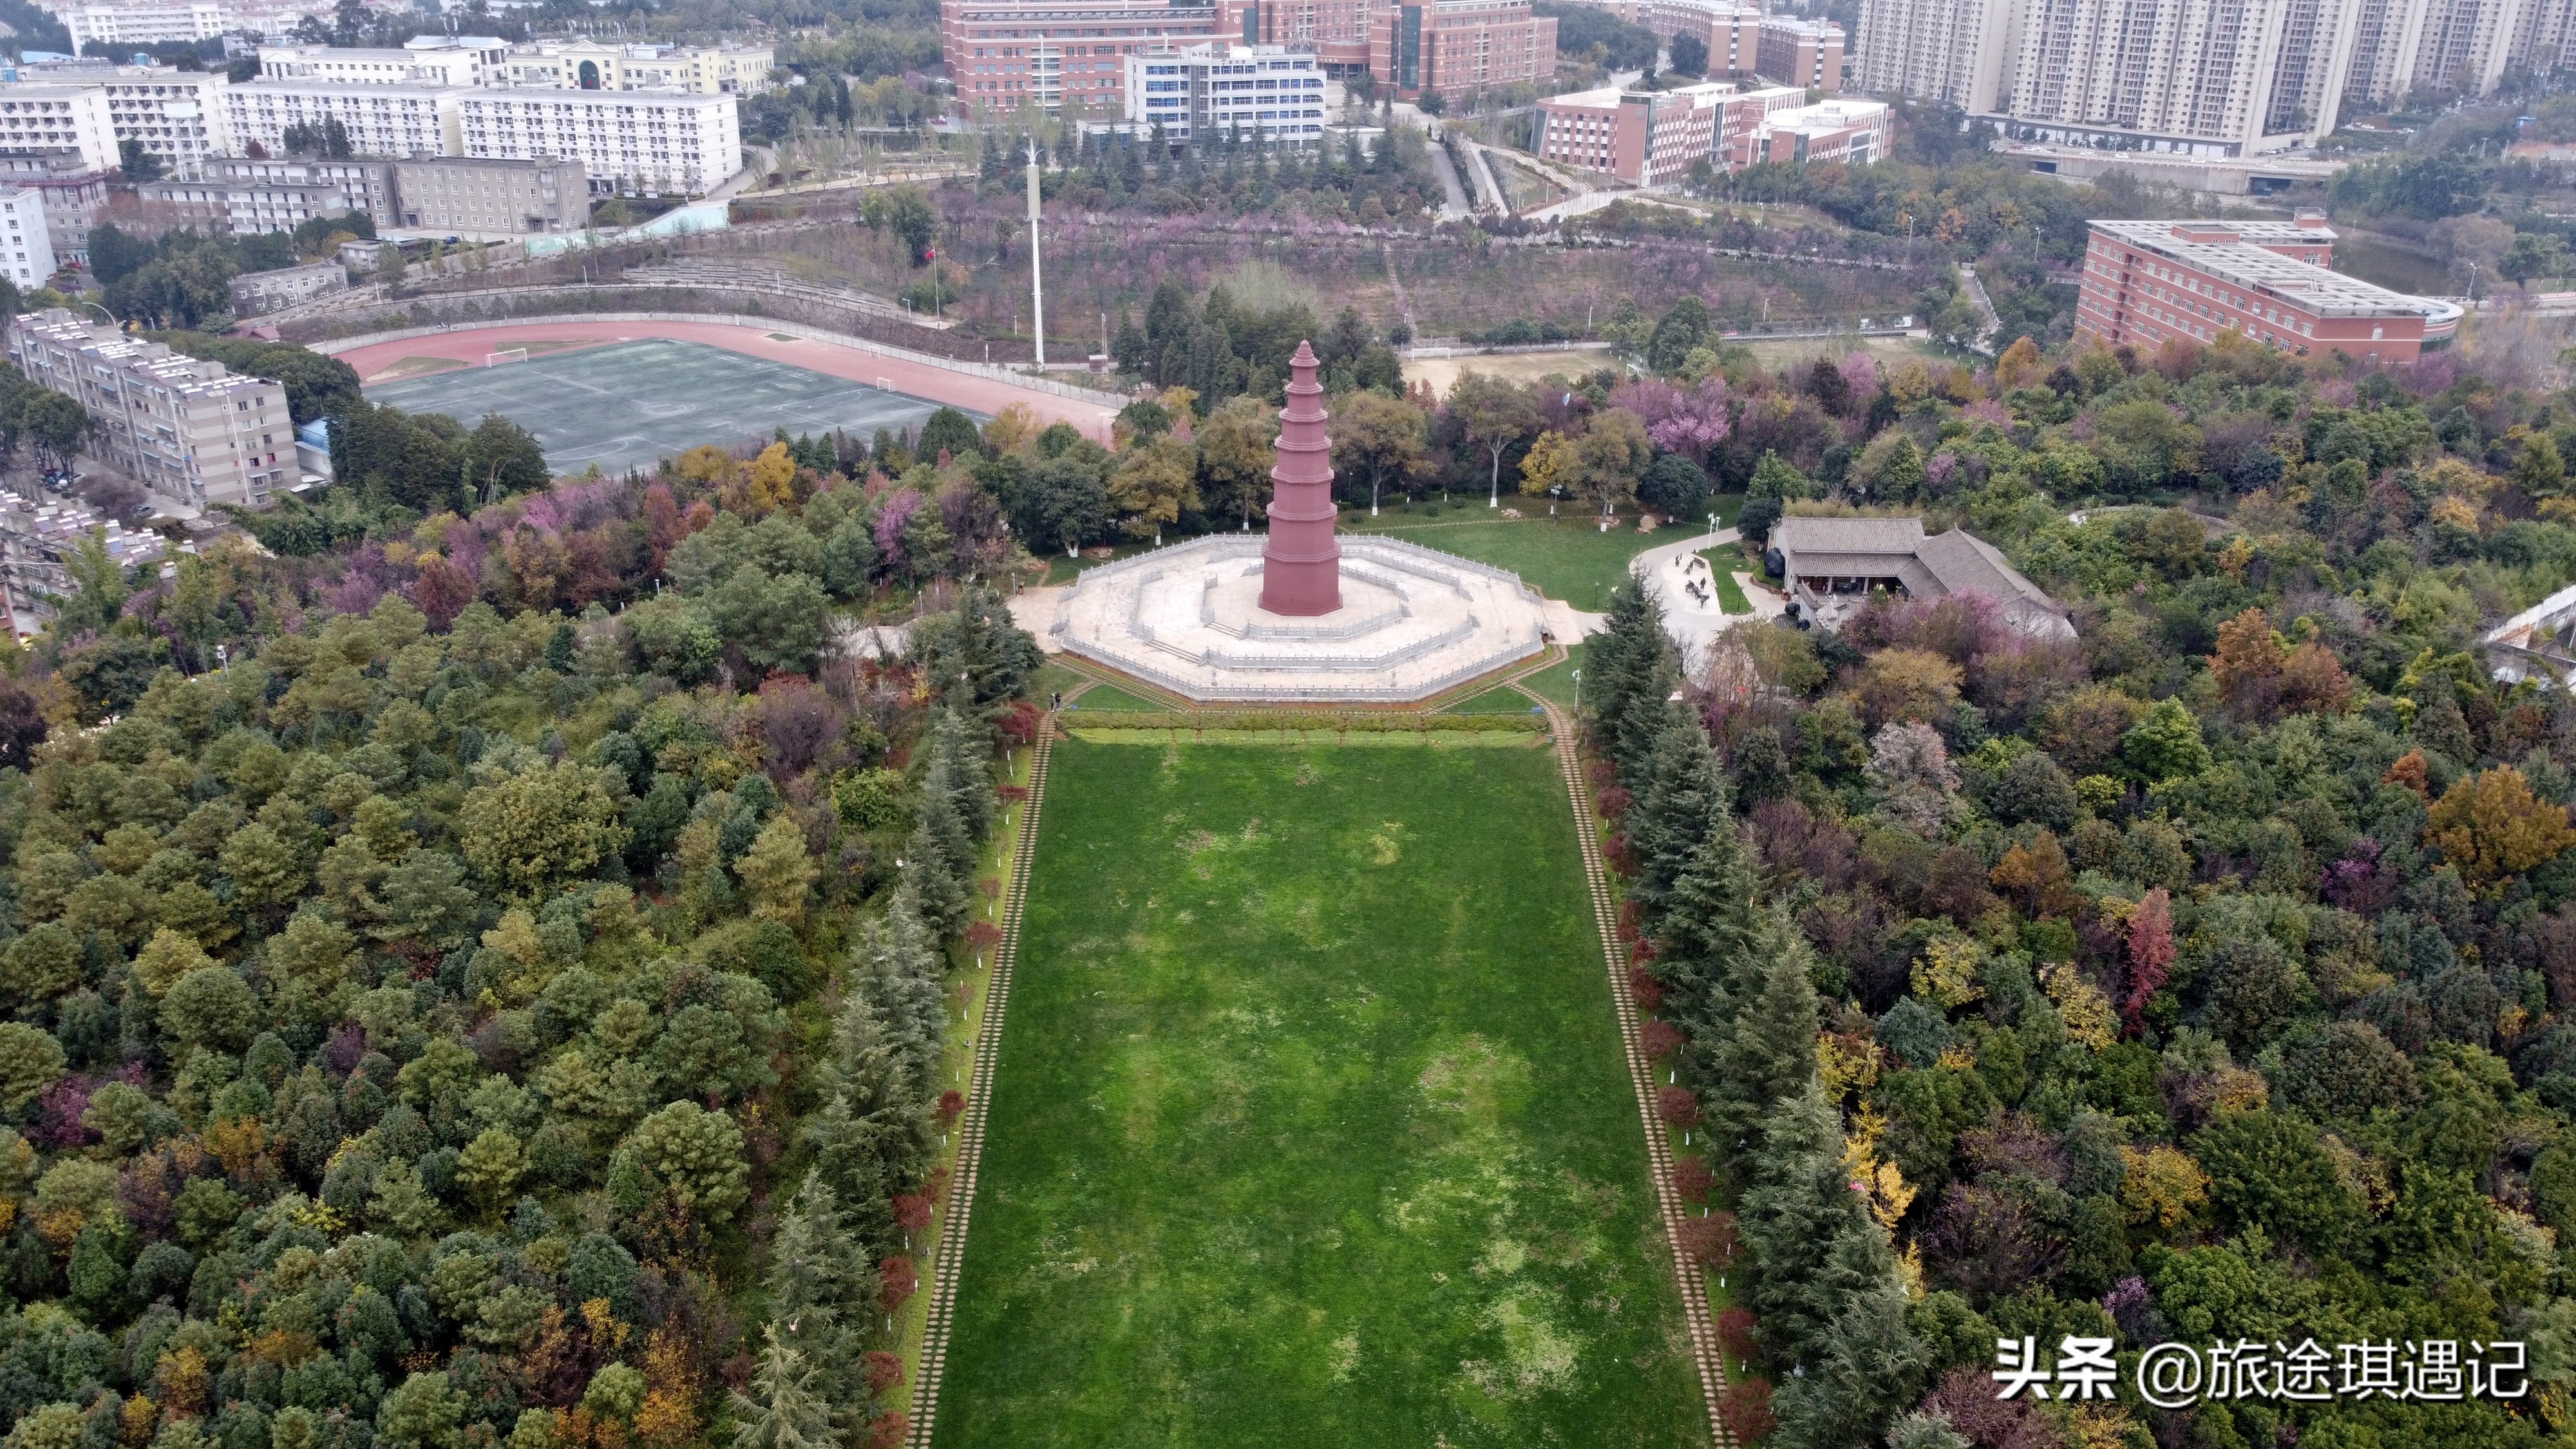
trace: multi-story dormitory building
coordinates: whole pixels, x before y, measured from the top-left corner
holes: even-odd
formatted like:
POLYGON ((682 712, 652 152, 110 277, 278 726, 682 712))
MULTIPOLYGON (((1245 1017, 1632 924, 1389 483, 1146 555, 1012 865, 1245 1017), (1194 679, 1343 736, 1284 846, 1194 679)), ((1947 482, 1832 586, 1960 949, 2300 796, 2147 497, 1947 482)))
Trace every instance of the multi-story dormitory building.
POLYGON ((1207 45, 1283 46, 1310 55, 1326 75, 1372 75, 1407 99, 1435 93, 1454 103, 1476 92, 1544 81, 1554 72, 1556 20, 1534 14, 1527 0, 1182 0, 941 0, 942 52, 963 103, 982 111, 1008 111, 1027 105, 1055 115, 1070 106, 1123 115, 1133 108, 1125 86, 1131 57, 1207 45))
POLYGON ((741 167, 738 101, 732 94, 441 87, 262 78, 231 87, 226 97, 236 135, 271 152, 284 152, 287 128, 338 119, 358 154, 392 158, 428 156, 504 161, 561 160, 579 162, 592 189, 694 194, 709 192, 741 167))
POLYGON ((261 46, 261 75, 277 79, 324 79, 366 84, 456 85, 501 88, 613 90, 675 90, 697 94, 753 94, 768 89, 775 66, 774 48, 764 45, 691 46, 544 40, 515 46, 496 37, 418 37, 399 48, 350 48, 308 45, 261 46))
POLYGON ((2576 0, 2178 0, 2147 6, 2128 0, 1860 0, 1854 87, 1948 103, 2028 140, 2217 157, 2242 156, 2312 144, 2350 116, 2405 99, 2491 94, 2510 70, 2543 76, 2576 68, 2576 0))
MULTIPOLYGON (((160 67, 99 67, 26 83, 0 83, 0 153, 21 158, 70 153, 96 173, 118 168, 122 143, 132 141, 164 164, 169 184, 227 182, 207 169, 217 159, 265 159, 307 149, 287 142, 336 123, 356 157, 387 161, 427 156, 501 162, 576 162, 592 190, 695 195, 713 190, 742 166, 738 95, 765 86, 771 63, 766 48, 622 47, 606 73, 576 47, 540 59, 570 79, 511 78, 508 47, 467 38, 378 52, 288 46, 265 52, 269 74, 235 85, 221 72, 182 72, 160 67)), ((213 197, 195 194, 189 203, 211 207, 213 197)), ((392 207, 368 205, 385 220, 392 207)))
POLYGON ((2324 348, 2370 363, 2405 364, 2451 339, 2463 314, 2457 304, 2398 294, 2329 269, 2334 234, 2321 213, 2307 212, 2290 221, 2093 221, 2075 321, 2077 332, 2146 350, 2175 339, 2204 345, 2231 331, 2268 346, 2301 355, 2324 348))
POLYGON ((1204 44, 1181 50, 1151 52, 1125 57, 1126 119, 1141 128, 1159 124, 1168 143, 1176 146, 1233 133, 1297 144, 1320 144, 1324 120, 1324 78, 1315 55, 1282 47, 1204 44))
POLYGON ((1540 102, 1539 155, 1578 169, 1604 172, 1636 186, 1677 184, 1702 160, 1724 171, 1764 162, 1868 164, 1889 154, 1889 109, 1886 103, 1836 97, 1808 107, 1805 89, 1791 86, 1738 90, 1734 84, 1713 81, 1661 91, 1631 91, 1607 88, 1548 97, 1540 102))
POLYGON ((219 363, 195 359, 58 308, 12 318, 4 334, 7 357, 31 381, 80 401, 96 423, 85 450, 154 491, 203 509, 219 503, 266 507, 278 491, 300 482, 294 432, 281 383, 233 373, 219 363))

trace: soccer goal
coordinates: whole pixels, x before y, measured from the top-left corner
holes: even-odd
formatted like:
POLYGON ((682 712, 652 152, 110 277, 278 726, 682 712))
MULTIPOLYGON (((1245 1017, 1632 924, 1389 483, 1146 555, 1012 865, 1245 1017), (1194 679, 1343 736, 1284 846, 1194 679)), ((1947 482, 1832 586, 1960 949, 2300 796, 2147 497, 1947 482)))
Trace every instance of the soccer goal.
POLYGON ((524 346, 486 353, 484 365, 488 367, 505 363, 526 361, 528 357, 528 349, 524 346))

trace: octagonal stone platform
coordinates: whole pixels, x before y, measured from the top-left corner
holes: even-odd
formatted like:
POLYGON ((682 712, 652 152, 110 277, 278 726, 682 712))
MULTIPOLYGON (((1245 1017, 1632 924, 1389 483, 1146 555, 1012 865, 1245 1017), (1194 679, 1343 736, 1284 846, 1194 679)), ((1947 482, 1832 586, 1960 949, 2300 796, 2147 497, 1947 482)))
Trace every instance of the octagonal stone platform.
POLYGON ((1090 570, 1065 593, 1049 632, 1063 649, 1203 703, 1270 702, 1410 703, 1540 653, 1545 646, 1541 596, 1509 572, 1397 540, 1347 534, 1339 539, 1341 609, 1321 616, 1289 618, 1260 609, 1263 539, 1257 534, 1198 539, 1090 570))

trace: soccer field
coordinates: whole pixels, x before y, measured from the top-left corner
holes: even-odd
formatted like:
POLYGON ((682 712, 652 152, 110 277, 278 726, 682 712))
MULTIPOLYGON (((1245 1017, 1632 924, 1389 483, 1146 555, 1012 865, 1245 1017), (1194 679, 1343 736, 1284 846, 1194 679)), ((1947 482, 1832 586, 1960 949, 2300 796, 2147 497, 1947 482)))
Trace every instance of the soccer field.
POLYGON ((369 400, 410 411, 444 413, 470 427, 491 411, 501 413, 534 433, 556 473, 577 473, 594 462, 606 472, 642 467, 700 444, 729 445, 784 429, 792 436, 841 428, 864 435, 919 426, 938 406, 922 399, 694 342, 643 340, 530 357, 527 361, 457 368, 367 387, 369 400))
POLYGON ((941 1449, 1085 1449, 1147 1445, 1327 1449, 1702 1445, 1708 1441, 1560 773, 1548 751, 1086 744, 1056 746, 934 1435, 941 1449))

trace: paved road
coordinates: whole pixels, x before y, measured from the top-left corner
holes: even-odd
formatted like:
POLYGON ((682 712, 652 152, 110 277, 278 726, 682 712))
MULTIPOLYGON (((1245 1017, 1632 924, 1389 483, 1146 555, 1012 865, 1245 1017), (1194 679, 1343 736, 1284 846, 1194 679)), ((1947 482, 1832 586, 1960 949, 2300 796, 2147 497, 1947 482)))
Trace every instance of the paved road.
POLYGON ((1646 550, 1631 560, 1631 573, 1656 594, 1663 607, 1668 631, 1682 655, 1685 671, 1695 673, 1712 638, 1739 623, 1766 621, 1784 612, 1783 600, 1752 583, 1743 571, 1731 571, 1755 608, 1752 614, 1724 614, 1713 588, 1704 604, 1683 588, 1693 575, 1687 568, 1701 552, 1737 543, 1739 534, 1730 527, 1646 550))
POLYGON ((1464 219, 1473 212, 1452 159, 1444 146, 1435 144, 1429 148, 1433 166, 1442 186, 1445 198, 1440 209, 1440 219, 1444 221, 1464 219))

